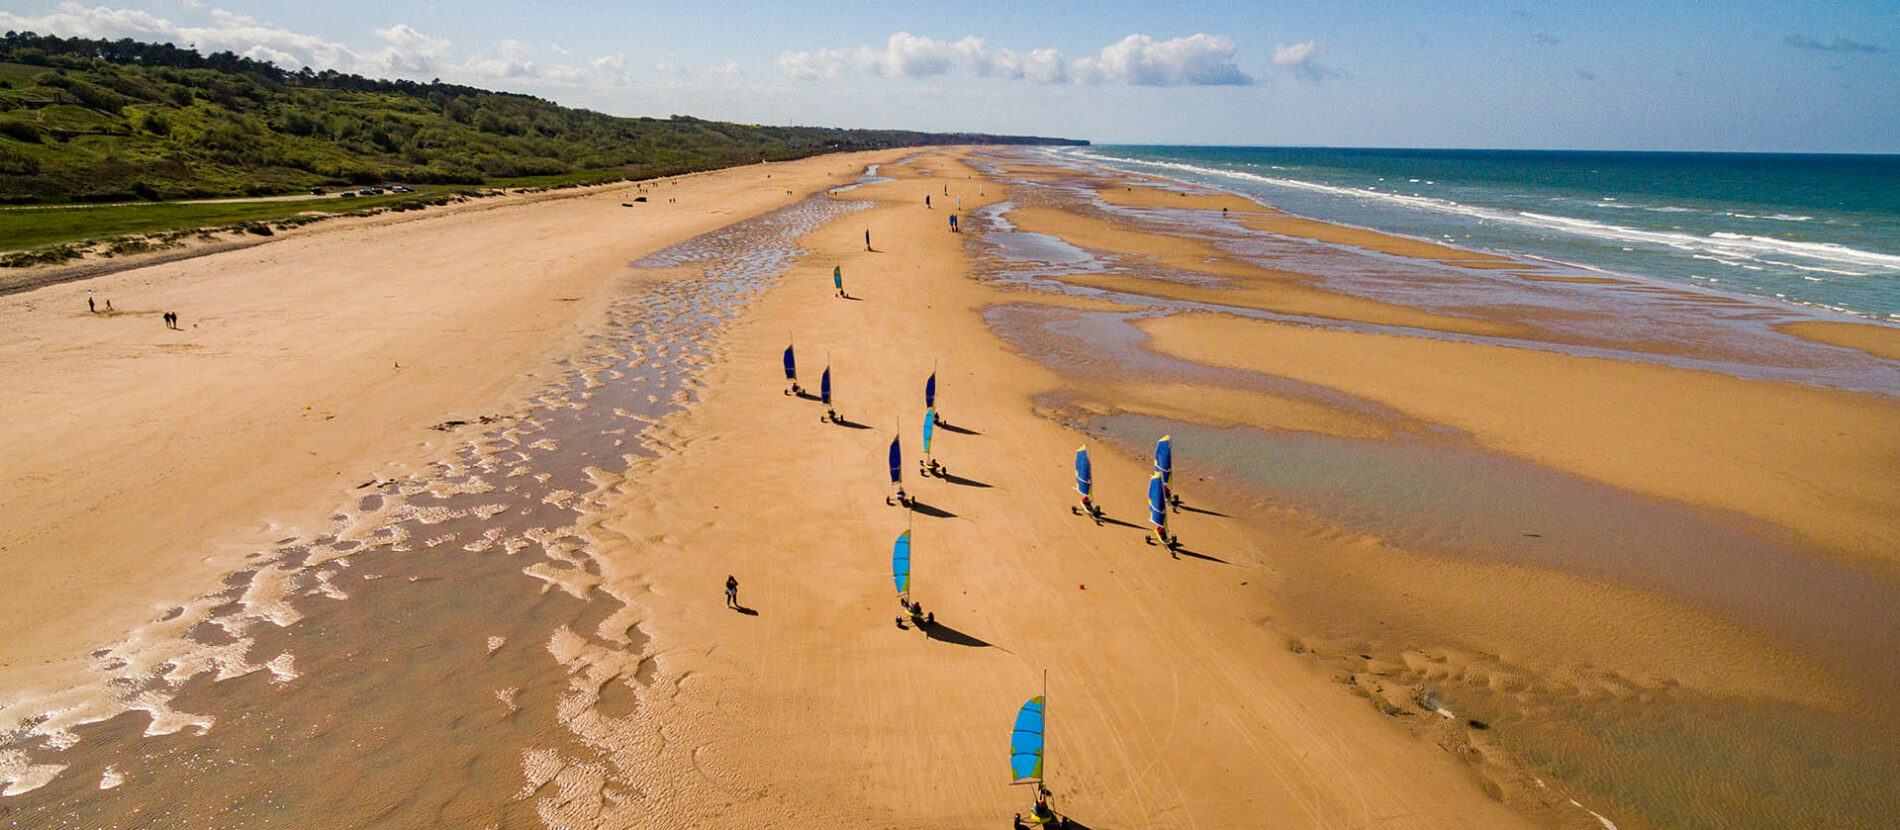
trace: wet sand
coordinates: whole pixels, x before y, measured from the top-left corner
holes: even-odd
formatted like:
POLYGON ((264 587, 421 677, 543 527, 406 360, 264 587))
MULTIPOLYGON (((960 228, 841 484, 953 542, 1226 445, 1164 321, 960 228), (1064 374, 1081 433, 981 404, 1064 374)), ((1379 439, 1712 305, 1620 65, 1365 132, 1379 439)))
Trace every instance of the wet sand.
POLYGON ((1886 700, 1900 667, 1888 654, 1900 601, 1890 554, 1897 528, 1892 469, 1900 387, 1892 361, 1863 359, 1819 343, 1846 345, 1871 356, 1893 327, 1805 320, 1808 312, 1485 254, 1451 257, 1433 243, 1237 211, 1221 197, 1181 184, 1189 198, 1096 171, 1067 177, 1047 168, 1021 180, 1014 208, 997 215, 985 271, 1026 291, 987 313, 994 331, 1067 379, 1039 399, 1052 413, 1139 457, 1167 431, 1206 479, 1197 489, 1266 549, 1281 580, 1261 604, 1318 665, 1426 738, 1458 750, 1509 804, 1565 806, 1571 797, 1627 826, 1879 826, 1895 806, 1897 712, 1886 700), (1440 325, 1426 316, 1376 318, 1230 289, 1250 263, 1289 273, 1312 290, 1457 314, 1491 330, 1440 325), (1166 395, 1143 394, 1159 375, 1186 382, 1166 395), (1235 225, 1272 235, 1251 241, 1235 225), (1456 728, 1473 715, 1487 728, 1456 728))
MULTIPOLYGON (((1060 808, 1087 826, 1348 825, 1382 818, 1401 826, 1522 824, 1444 753, 1407 738, 1288 651, 1277 633, 1252 621, 1266 553, 1219 523, 1193 526, 1192 552, 1174 560, 1125 523, 1100 526, 1071 514, 1068 463, 1078 436, 1043 416, 1033 397, 1057 378, 993 340, 980 312, 1010 290, 965 277, 965 235, 949 234, 944 210, 925 210, 922 196, 970 208, 1004 196, 993 179, 979 199, 973 172, 943 153, 879 171, 897 180, 848 194, 877 204, 863 220, 881 223, 873 252, 864 251, 857 216, 819 230, 804 246, 814 251, 725 336, 729 358, 708 370, 708 390, 690 414, 662 426, 676 451, 638 462, 606 502, 609 527, 634 539, 632 549, 603 556, 606 581, 648 609, 658 671, 641 708, 671 726, 659 754, 613 753, 615 772, 690 805, 712 801, 731 823, 782 826, 1000 826, 1030 805, 1027 790, 1008 786, 1007 737, 1016 709, 1049 679, 1049 781, 1060 808), (936 616, 937 629, 901 630, 890 568, 892 541, 908 527, 913 535, 913 596, 936 616), (805 387, 829 364, 844 425, 821 423, 822 405, 783 395, 777 357, 795 340, 805 387), (953 477, 918 478, 923 384, 935 365, 942 427, 931 450, 953 477), (913 513, 889 505, 884 453, 895 434, 904 444, 905 487, 921 502, 913 513), (724 609, 717 589, 728 572, 740 578, 740 598, 757 616, 724 609), (833 296, 829 272, 841 266, 852 301, 833 296)), ((1105 453, 1097 476, 1137 484, 1146 478, 1137 462, 1105 453)), ((1140 522, 1128 495, 1105 495, 1112 518, 1140 522)))
POLYGON ((0 322, 10 334, 0 349, 0 385, 14 392, 0 402, 0 442, 9 448, 3 480, 11 495, 0 508, 0 564, 13 585, 36 586, 0 606, 0 689, 14 690, 83 673, 85 653, 213 584, 251 552, 325 518, 358 485, 437 458, 445 442, 432 424, 496 413, 547 383, 550 356, 569 352, 601 319, 629 260, 682 239, 793 201, 812 189, 853 180, 865 160, 840 157, 805 164, 752 167, 658 183, 651 202, 623 209, 632 186, 603 187, 572 198, 477 203, 484 210, 390 216, 311 227, 310 232, 255 248, 134 270, 7 297, 0 305, 0 322), (113 315, 86 313, 88 294, 115 307, 113 315), (165 310, 181 314, 181 331, 167 330, 159 320, 165 310))
POLYGON ((1869 826, 1894 803, 1893 636, 1891 429, 1891 363, 1777 334, 1772 311, 1635 284, 1540 284, 1586 276, 1273 214, 1219 217, 1232 198, 1044 163, 1033 151, 941 150, 821 159, 689 177, 640 208, 622 208, 623 190, 408 225, 353 228, 223 256, 9 297, 0 310, 45 344, 110 325, 115 334, 44 362, 4 362, 30 396, 12 423, 72 410, 63 426, 21 425, 21 487, 60 482, 11 509, 10 569, 75 588, 12 613, 0 694, 0 806, 27 822, 419 826, 1002 826, 1031 802, 1003 762, 1015 709, 1048 682, 1048 780, 1058 808, 1086 826, 1869 826), (1143 542, 1148 447, 1170 430, 1177 439, 1180 557, 1143 542), (155 319, 65 313, 86 289, 143 290, 185 315, 190 355, 161 354, 155 319), (912 592, 939 620, 927 631, 897 627, 891 541, 912 532, 912 592), (791 342, 806 390, 829 365, 841 424, 821 422, 822 404, 784 394, 779 353, 791 342), (1101 525, 1074 514, 1070 457, 1081 442, 1093 449, 1101 525), (935 368, 942 418, 930 451, 951 475, 920 478, 923 379, 935 368), (914 512, 889 505, 883 453, 898 435, 914 512), (100 474, 55 448, 112 428, 100 474), (1234 289, 1232 283, 1295 285, 1300 297, 1234 289), (197 331, 192 304, 230 306, 197 331), (738 612, 719 593, 727 573, 740 579, 738 612), (53 552, 100 549, 92 565, 53 552), (959 196, 965 234, 946 227, 959 196))

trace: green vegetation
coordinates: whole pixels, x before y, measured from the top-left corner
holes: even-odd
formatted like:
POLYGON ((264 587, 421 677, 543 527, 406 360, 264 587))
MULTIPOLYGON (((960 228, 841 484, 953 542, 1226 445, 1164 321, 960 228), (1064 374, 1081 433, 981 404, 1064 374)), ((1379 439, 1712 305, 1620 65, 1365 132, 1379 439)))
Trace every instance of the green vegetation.
POLYGON ((321 215, 365 211, 379 208, 392 209, 443 201, 443 195, 456 196, 456 188, 419 188, 417 193, 353 198, 330 198, 300 201, 129 204, 0 208, 0 245, 7 249, 25 248, 78 239, 99 238, 254 222, 282 221, 308 214, 321 215))
POLYGON ((560 106, 541 99, 456 85, 371 79, 333 72, 289 71, 227 52, 206 55, 167 44, 63 38, 10 32, 0 39, 0 203, 127 202, 297 193, 312 187, 388 182, 476 185, 533 176, 568 182, 654 177, 766 160, 786 160, 835 151, 945 143, 1049 143, 1054 140, 961 134, 742 125, 689 118, 623 118, 560 106))

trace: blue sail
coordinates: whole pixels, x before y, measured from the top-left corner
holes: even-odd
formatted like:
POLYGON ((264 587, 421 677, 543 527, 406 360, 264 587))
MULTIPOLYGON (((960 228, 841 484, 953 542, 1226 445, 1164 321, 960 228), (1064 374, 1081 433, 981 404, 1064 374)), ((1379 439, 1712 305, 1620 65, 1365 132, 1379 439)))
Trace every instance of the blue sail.
POLYGON ((820 397, 822 402, 828 406, 832 403, 831 394, 831 373, 828 365, 821 376, 820 397))
POLYGON ((901 484, 902 462, 900 444, 900 437, 894 437, 889 450, 889 472, 892 484, 901 484))
POLYGON ((1165 491, 1165 487, 1161 473, 1157 472, 1151 475, 1149 490, 1150 523, 1159 532, 1165 533, 1167 526, 1167 509, 1165 491))
POLYGON ((934 409, 927 410, 922 436, 923 451, 927 459, 930 454, 931 442, 933 434, 935 418, 934 409))
POLYGON ((1171 435, 1164 435, 1157 443, 1155 451, 1154 469, 1161 476, 1163 485, 1171 488, 1172 480, 1172 446, 1171 435))
POLYGON ((834 266, 834 272, 833 276, 834 280, 834 286, 837 290, 842 291, 842 279, 841 266, 834 266))
POLYGON ((897 539, 894 545, 892 566, 896 589, 899 594, 907 594, 910 587, 911 563, 911 544, 910 531, 906 530, 897 539))
POLYGON ((1081 496, 1088 498, 1092 496, 1092 469, 1086 445, 1078 448, 1075 454, 1075 465, 1076 489, 1081 496))
POLYGON ((1013 783, 1037 782, 1043 778, 1043 768, 1045 743, 1044 696, 1038 696, 1028 700, 1019 711, 1011 733, 1010 746, 1013 783))
POLYGON ((789 381, 796 381, 796 367, 793 347, 788 345, 783 354, 783 365, 786 379, 789 381))
POLYGON ((936 392, 936 373, 934 370, 927 380, 925 388, 925 400, 927 409, 934 409, 934 400, 936 392))

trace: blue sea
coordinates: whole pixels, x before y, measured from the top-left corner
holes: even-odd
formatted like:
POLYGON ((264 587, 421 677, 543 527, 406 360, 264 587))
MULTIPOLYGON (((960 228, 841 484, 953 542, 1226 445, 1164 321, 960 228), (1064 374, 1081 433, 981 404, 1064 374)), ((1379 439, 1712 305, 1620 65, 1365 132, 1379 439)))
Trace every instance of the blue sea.
POLYGON ((1683 283, 1878 319, 1900 320, 1900 156, 1624 152, 1121 146, 1054 149, 1057 155, 1239 192, 1294 214, 1474 248, 1536 257, 1620 275, 1683 283))

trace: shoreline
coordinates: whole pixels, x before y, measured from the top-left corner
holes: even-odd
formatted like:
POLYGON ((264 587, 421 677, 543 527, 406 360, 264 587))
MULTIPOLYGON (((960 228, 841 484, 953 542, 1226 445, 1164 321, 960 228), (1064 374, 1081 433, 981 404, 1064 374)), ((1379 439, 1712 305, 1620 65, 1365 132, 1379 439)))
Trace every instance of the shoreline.
MULTIPOLYGON (((1511 827, 1522 821, 1485 796, 1474 778, 1333 689, 1261 628, 1235 628, 1227 607, 1260 578, 1257 550, 1224 531, 1218 537, 1231 566, 1187 555, 1176 565, 1128 529, 1100 528, 1069 515, 1066 465, 1074 433, 1040 415, 1032 394, 1055 379, 988 335, 979 309, 1007 290, 962 276, 965 240, 943 229, 944 210, 925 210, 921 196, 963 195, 966 209, 1007 197, 993 178, 980 198, 961 164, 929 152, 907 167, 879 170, 895 180, 844 195, 879 202, 863 221, 877 225, 876 252, 863 252, 858 221, 822 227, 805 247, 815 252, 737 322, 694 410, 660 425, 672 452, 638 462, 607 500, 610 528, 631 540, 627 549, 604 551, 603 576, 646 609, 657 654, 654 685, 641 690, 641 710, 670 725, 665 745, 630 755, 627 768, 659 777, 643 784, 664 815, 696 815, 708 801, 732 821, 784 824, 963 826, 1000 821, 1027 805, 1001 774, 1007 723, 1047 665, 1052 726, 1051 778, 1059 809, 1087 824, 1162 826, 1271 820, 1342 822, 1403 810, 1418 827, 1472 821, 1511 827), (940 626, 927 634, 892 627, 890 539, 905 528, 904 511, 887 506, 882 454, 894 430, 904 444, 905 487, 921 501, 913 519, 916 599, 929 605, 940 626), (864 430, 819 423, 820 406, 781 395, 776 362, 789 328, 801 354, 829 355, 841 415, 864 430), (915 472, 921 385, 935 363, 943 419, 934 451, 953 477, 919 480, 915 472), (741 602, 759 615, 735 614, 713 603, 719 576, 738 575, 741 602), (832 296, 829 267, 836 262, 856 303, 832 296), (1182 715, 1180 707, 1212 713, 1218 726, 1182 715), (1244 759, 1212 768, 1205 757, 1244 759)), ((1107 455, 1098 474, 1133 477, 1130 463, 1107 455)))
MULTIPOLYGON (((1377 544, 1356 554, 1336 554, 1342 564, 1308 554, 1286 564, 1290 577, 1317 594, 1310 602, 1293 589, 1269 604, 1289 611, 1289 605, 1301 608, 1291 619, 1304 619, 1303 626, 1315 636, 1298 648, 1309 653, 1327 652, 1324 664, 1333 667, 1337 678, 1382 706, 1413 709, 1408 695, 1427 692, 1451 696, 1453 710, 1458 696, 1466 697, 1482 718, 1495 724, 1496 715, 1566 701, 1578 711, 1568 717, 1594 717, 1600 705, 1591 701, 1618 701, 1626 696, 1658 701, 1654 711, 1669 718, 1687 718, 1692 706, 1746 706, 1747 701, 1764 694, 1769 701, 1791 695, 1808 703, 1796 708, 1820 716, 1834 717, 1834 712, 1848 720, 1810 726, 1838 741, 1838 749, 1826 751, 1858 778, 1861 793, 1878 803, 1892 795, 1869 785, 1880 769, 1894 769, 1898 759, 1867 746, 1861 732, 1876 723, 1874 734, 1892 734, 1896 731, 1890 707, 1860 708, 1880 698, 1886 683, 1880 679, 1894 673, 1891 662, 1869 670, 1855 668, 1856 681, 1829 689, 1844 679, 1796 654, 1808 641, 1788 639, 1789 626, 1779 621, 1766 627, 1761 621, 1710 612, 1701 602, 1685 602, 1680 596, 1658 595, 1653 589, 1599 576, 1566 585, 1567 569, 1544 566, 1530 569, 1507 556, 1502 559, 1480 553, 1445 560, 1442 554, 1419 557, 1333 508, 1298 518, 1319 522, 1322 537, 1345 533, 1349 539, 1363 535, 1377 544), (1512 612, 1492 606, 1484 594, 1471 594, 1462 583, 1486 585, 1491 590, 1505 590, 1527 606, 1512 612), (1654 630, 1614 623, 1613 620, 1642 620, 1672 631, 1677 646, 1664 649, 1654 630), (1669 655, 1681 649, 1685 654, 1710 655, 1695 666, 1673 665, 1669 655), (1434 613, 1426 617, 1407 609, 1423 598, 1434 613), (1430 616, 1484 624, 1464 630, 1430 616), (1561 636, 1542 630, 1559 620, 1574 620, 1574 623, 1555 625, 1561 636), (1376 575, 1383 587, 1374 591, 1362 582, 1376 575), (1701 679, 1684 685, 1686 668, 1701 679), (1612 644, 1617 648, 1605 653, 1598 647, 1612 644), (1512 689, 1512 694, 1497 694, 1498 689, 1512 689), (1337 603, 1348 598, 1350 609, 1337 603), (1350 657, 1367 651, 1366 659, 1350 657), (1693 647, 1680 644, 1701 641, 1693 647)), ((1663 367, 1643 368, 1630 357, 1642 352, 1629 347, 1619 360, 1604 361, 1605 354, 1586 358, 1565 357, 1567 349, 1541 332, 1519 337, 1550 351, 1528 351, 1535 359, 1553 361, 1552 371, 1516 374, 1492 360, 1453 366, 1425 357, 1437 349, 1506 354, 1509 338, 1491 346, 1433 337, 1430 325, 1415 331, 1390 330, 1374 334, 1295 314, 1268 322, 1231 311, 1225 316, 1204 313, 1224 310, 1221 307, 1200 308, 1206 320, 1191 320, 1164 300, 1126 307, 1129 312, 1157 306, 1163 309, 1124 317, 1152 333, 1165 330, 1173 339, 1139 337, 1131 357, 1122 335, 1106 333, 1099 325, 1063 321, 1016 325, 1011 339, 1034 344, 1039 338, 1059 344, 1049 345, 1047 354, 1066 368, 1081 348, 1065 339, 1086 330, 1115 344, 1112 354, 1101 359, 1128 362, 1152 372, 1156 358, 1180 365, 1202 365, 1214 354, 1210 349, 1225 350, 1213 363, 1224 371, 1248 370, 1276 380, 1289 379, 1345 393, 1340 425, 1315 426, 1312 416, 1286 409, 1255 405, 1253 416, 1234 414, 1245 411, 1220 403, 1245 388, 1230 378, 1198 382, 1219 392, 1195 392, 1193 404, 1174 402, 1164 417, 1225 428, 1249 423, 1290 438, 1304 434, 1354 436, 1368 432, 1365 425, 1349 426, 1368 412, 1383 412, 1388 427, 1425 446, 1468 447, 1474 438, 1480 445, 1492 445, 1482 430, 1473 433, 1473 422, 1446 419, 1446 411, 1428 412, 1417 408, 1420 390, 1406 388, 1440 377, 1466 384, 1461 404, 1482 411, 1484 398, 1472 398, 1471 392, 1498 383, 1499 395, 1534 378, 1546 386, 1569 385, 1572 373, 1553 364, 1574 360, 1578 365, 1600 361, 1618 372, 1639 370, 1658 374, 1652 383, 1621 384, 1639 391, 1681 388, 1665 376, 1676 374, 1680 380, 1707 377, 1740 389, 1771 390, 1780 387, 1794 393, 1794 399, 1776 401, 1785 416, 1801 420, 1820 410, 1790 404, 1807 395, 1840 396, 1840 401, 1871 407, 1866 416, 1849 418, 1840 433, 1849 440, 1882 444, 1880 423, 1892 421, 1893 393, 1837 392, 1821 384, 1817 389, 1663 367), (1368 354, 1363 347, 1372 341, 1408 344, 1405 350, 1417 349, 1418 360, 1387 351, 1368 354), (1369 376, 1371 366, 1386 372, 1379 384, 1354 384, 1352 375, 1369 376), (1256 342, 1260 333, 1271 330, 1279 333, 1271 343, 1256 342), (1183 337, 1192 337, 1195 346, 1182 349, 1183 337)), ((1620 436, 1634 436, 1658 428, 1697 431, 1696 439, 1676 451, 1686 458, 1723 459, 1758 433, 1706 425, 1703 418, 1685 414, 1700 410, 1677 407, 1663 418, 1646 418, 1646 427, 1583 438, 1582 434, 1556 433, 1552 445, 1568 442, 1565 453, 1530 457, 1535 463, 1575 469, 1575 461, 1598 465, 1626 456, 1648 458, 1655 454, 1629 452, 1629 442, 1620 436)), ((1814 451, 1833 452, 1837 429, 1811 444, 1793 434, 1778 462, 1758 456, 1721 476, 1733 483, 1733 473, 1745 469, 1749 475, 1788 476, 1791 471, 1805 470, 1810 482, 1802 487, 1827 483, 1821 492, 1862 492, 1866 485, 1883 494, 1893 489, 1880 484, 1879 475, 1864 467, 1851 471, 1834 468, 1817 460, 1814 451)), ((1787 739, 1737 731, 1717 738, 1718 730, 1675 720, 1671 728, 1684 729, 1709 742, 1696 748, 1676 747, 1676 751, 1733 752, 1736 748, 1722 741, 1782 741, 1787 739)), ((1891 563, 1878 555, 1881 545, 1859 546, 1844 562, 1892 590, 1891 563)), ((1581 745, 1565 745, 1571 739, 1546 734, 1515 747, 1517 755, 1534 757, 1561 745, 1571 765, 1597 751, 1581 745)), ((1734 810, 1756 810, 1754 816, 1777 815, 1790 822, 1812 821, 1824 813, 1787 812, 1823 809, 1817 797, 1793 805, 1736 804, 1734 810)), ((1524 392, 1516 402, 1537 411, 1539 418, 1561 412, 1570 392, 1524 392)), ((1090 419, 1111 416, 1122 410, 1117 399, 1121 392, 1084 394, 1077 401, 1090 419)), ((1871 522, 1879 533, 1892 533, 1891 510, 1843 505, 1838 508, 1856 521, 1871 522)), ((1891 617, 1890 612, 1876 612, 1871 618, 1864 609, 1836 626, 1866 625, 1877 642, 1891 617)), ((1268 500, 1258 487, 1240 487, 1237 496, 1268 516, 1286 513, 1285 507, 1268 500)), ((1598 796, 1620 793, 1620 797, 1650 797, 1627 779, 1598 796)), ((1505 720, 1520 738, 1543 731, 1536 721, 1505 720)), ((1087 386, 1100 387, 1106 380, 1118 381, 1124 374, 1089 369, 1087 386)), ((1088 275, 1076 278, 1054 270, 1043 277, 1059 284, 1091 285, 1088 275)), ((1842 561, 1843 551, 1810 550, 1802 555, 1815 556, 1823 566, 1842 561)), ((1288 402, 1309 404, 1327 401, 1296 385, 1288 402)), ((1079 177, 1083 194, 1114 177, 1093 173, 1079 177)), ((1256 446, 1268 464, 1291 464, 1295 460, 1256 446)), ((1130 296, 1169 297, 1173 289, 1164 285, 1130 296)), ((1231 467, 1227 462, 1241 450, 1222 444, 1223 457, 1214 467, 1231 467)), ((1635 816, 1605 808, 1619 805, 1603 802, 1592 806, 1625 821, 1635 816)), ((1677 812, 1653 803, 1637 811, 1653 816, 1677 812)), ((1400 446, 1387 437, 1366 444, 1394 447, 1382 451, 1389 458, 1400 446)), ((1809 716, 1775 712, 1767 719, 1788 722, 1809 716)), ((1838 786, 1840 782, 1802 781, 1803 793, 1815 787, 1838 786)), ((1893 455, 1892 447, 1867 449, 1872 459, 1893 455)), ((1175 186, 1191 192, 1206 192, 1204 187, 1178 181, 1175 186)), ((1428 740, 1446 740, 1443 731, 1423 730, 1428 740)), ((1810 532, 1827 528, 1826 521, 1804 523, 1810 532)), ((1808 616, 1827 616, 1822 606, 1804 609, 1808 616)), ((1409 504, 1412 498, 1387 493, 1383 498, 1409 504)), ((1049 172, 1037 170, 1033 181, 1049 183, 1049 172)), ((1767 538, 1784 540, 1782 531, 1766 528, 1767 538)), ((1152 219, 1157 224, 1179 225, 1184 219, 1152 219)), ((1595 759, 1605 765, 1620 762, 1614 755, 1595 759)), ((1803 525, 1803 519, 1786 513, 1780 519, 1803 525)), ((1128 412, 1152 411, 1154 406, 1130 406, 1128 412)), ((1667 759, 1658 770, 1673 769, 1678 760, 1667 759)), ((1474 540, 1453 535, 1452 542, 1470 545, 1474 540)), ((1672 781, 1671 786, 1696 787, 1701 783, 1672 781)), ((1830 546, 1853 540, 1836 536, 1830 546)), ((1198 207, 1218 212, 1219 203, 1198 207)), ((1445 517, 1455 525, 1459 516, 1454 512, 1445 517)), ((1517 458, 1525 457, 1520 450, 1506 450, 1517 458)), ((1690 395, 1695 400, 1713 401, 1711 397, 1690 395)), ((1232 469, 1221 469, 1222 475, 1233 478, 1232 469)), ((1836 649, 1835 668, 1844 654, 1836 649)), ((1290 486, 1283 473, 1277 484, 1290 486)), ((1195 213, 1187 207, 1174 215, 1195 213)), ((1350 271, 1328 272, 1349 277, 1350 271)), ((1622 394, 1611 390, 1612 400, 1622 394)))
POLYGON ((1730 289, 1719 285, 1720 281, 1694 282, 1647 275, 1636 271, 1582 263, 1513 249, 1461 245, 1426 236, 1396 231, 1345 220, 1310 217, 1261 201, 1229 186, 1169 178, 1165 175, 1125 169, 1114 164, 1144 166, 1167 163, 1054 155, 1069 164, 1139 180, 1156 181, 1163 190, 1208 191, 1243 201, 1264 210, 1266 214, 1252 219, 1263 230, 1282 220, 1291 225, 1312 224, 1309 238, 1325 240, 1330 237, 1341 244, 1405 256, 1420 256, 1420 251, 1435 248, 1455 252, 1449 260, 1465 260, 1464 267, 1538 268, 1553 267, 1579 273, 1567 276, 1529 273, 1515 275, 1525 280, 1594 284, 1634 283, 1659 289, 1753 304, 1796 316, 1787 333, 1816 343, 1840 346, 1891 359, 1900 351, 1900 316, 1853 310, 1816 302, 1730 289), (1822 336, 1823 323, 1836 330, 1822 336), (1486 258, 1497 264, 1484 265, 1486 258))
MULTIPOLYGON (((194 570, 248 574, 232 588, 286 616, 237 622, 253 637, 243 675, 193 683, 173 711, 224 718, 153 745, 254 741, 239 712, 277 708, 287 727, 313 717, 311 755, 289 754, 273 766, 358 756, 402 688, 431 688, 421 709, 391 723, 417 761, 441 748, 484 799, 456 798, 458 821, 667 827, 715 814, 733 823, 883 827, 987 825, 1027 806, 1002 769, 1009 718, 1049 671, 1050 781, 1060 810, 1091 826, 1338 825, 1400 817, 1403 826, 1667 825, 1713 800, 1676 753, 1767 746, 1771 757, 1727 777, 1780 769, 1790 726, 1845 763, 1852 788, 1900 761, 1866 745, 1893 725, 1785 636, 1625 578, 1484 556, 1483 538, 1457 523, 1479 509, 1404 497, 1406 445, 1472 460, 1523 439, 1526 418, 1606 458, 1640 445, 1556 404, 1490 426, 1475 420, 1487 383, 1532 381, 1589 390, 1579 358, 1536 352, 1537 372, 1495 357, 1503 347, 1346 330, 1295 307, 1296 324, 1168 310, 1178 284, 1136 268, 1114 299, 1014 281, 977 221, 950 235, 944 208, 962 196, 968 214, 1044 187, 979 173, 1029 156, 1005 150, 928 148, 872 154, 889 180, 843 192, 825 158, 769 166, 771 182, 723 170, 680 190, 771 209, 784 187, 869 209, 831 219, 790 244, 803 252, 728 320, 688 302, 659 311, 670 326, 720 334, 695 347, 612 309, 627 289, 693 298, 694 254, 647 274, 625 263, 691 237, 713 258, 752 263, 736 210, 683 197, 672 223, 626 240, 623 209, 582 199, 398 230, 366 228, 286 249, 185 289, 232 299, 245 315, 184 318, 251 330, 201 357, 257 387, 236 398, 189 380, 201 366, 127 357, 142 341, 100 342, 142 411, 202 422, 223 407, 276 425, 285 400, 308 398, 375 439, 315 446, 330 464, 372 472, 375 490, 270 469, 271 486, 354 516, 283 562, 238 557, 325 519, 249 521, 272 513, 194 477, 159 477, 149 487, 221 500, 235 524, 170 527, 224 548, 194 570), (1469 561, 1257 488, 1219 463, 1260 457, 1272 471, 1296 469, 1273 436, 1311 437, 1319 464, 1337 464, 1361 441, 1371 503, 1417 518, 1438 544, 1471 547, 1469 561), (1178 434, 1186 509, 1172 517, 1188 548, 1178 559, 1142 541, 1143 445, 1171 422, 1259 428, 1267 438, 1178 434), (914 593, 940 621, 930 632, 893 627, 892 538, 913 532, 914 593), (404 282, 399 272, 466 245, 525 263, 486 278, 438 267, 434 282, 404 282), (820 423, 822 405, 783 394, 778 356, 790 338, 807 389, 829 364, 843 424, 820 423), (1070 454, 1088 440, 1107 525, 1074 516, 1070 454), (934 370, 942 418, 932 453, 953 475, 919 478, 922 380, 934 370), (522 403, 566 417, 417 435, 413 430, 522 403), (314 304, 269 296, 341 265, 369 262, 314 304), (441 625, 333 642, 325 638, 359 614, 441 625), (299 352, 342 320, 416 323, 358 332, 376 343, 299 352), (885 504, 884 447, 899 436, 912 514, 885 504), (538 524, 517 540, 486 524, 504 491, 538 524), (678 411, 644 418, 638 383, 677 380, 678 411), (1437 402, 1404 384, 1436 373, 1477 386, 1437 402), (365 368, 394 357, 425 383, 363 382, 365 368), (349 407, 407 395, 423 399, 369 420, 349 407), (723 574, 737 575, 744 614, 714 604, 723 574), (349 390, 312 382, 310 359, 339 368, 349 390), (1339 358, 1390 339, 1376 371, 1339 358), (612 337, 652 350, 597 365, 612 337), (1601 743, 1653 737, 1654 750, 1603 755, 1601 743), (346 691, 342 721, 319 698, 346 691), (833 296, 834 264, 853 299, 833 296), (1226 354, 1263 337, 1274 346, 1226 354)), ((1865 447, 1892 402, 1822 389, 1747 398, 1770 415, 1806 399, 1865 447), (1866 418, 1827 402, 1871 400, 1866 418)), ((1805 464, 1842 480, 1866 473, 1770 447, 1730 481, 1784 484, 1805 464)), ((1192 272, 1206 241, 1131 227, 1156 251, 1095 251, 1104 258, 1148 255, 1192 272)), ((236 429, 218 436, 248 465, 288 466, 310 438, 258 442, 236 429)), ((1486 311, 1490 294, 1427 309, 1535 341, 1546 329, 1486 311)), ((59 386, 60 357, 41 367, 10 360, 42 400, 87 398, 85 378, 59 386)), ((1660 395, 1694 372, 1624 361, 1606 372, 1660 395)), ((1722 809, 1799 824, 1827 805, 1738 798, 1722 809)), ((1735 459, 1736 431, 1717 431, 1675 452, 1735 459)), ((1821 771, 1788 779, 1794 793, 1844 784, 1821 771)), ((1523 462, 1562 471, 1574 458, 1533 452, 1523 462)), ((92 729, 112 735, 142 724, 136 711, 92 729)), ((1333 271, 1292 277, 1330 292, 1333 271)), ((49 787, 86 799, 91 780, 49 787)), ((1349 250, 1323 259, 1351 277, 1349 250)), ((1728 377, 1724 389, 1775 386, 1728 377)), ((299 805, 327 786, 302 782, 299 805)))

